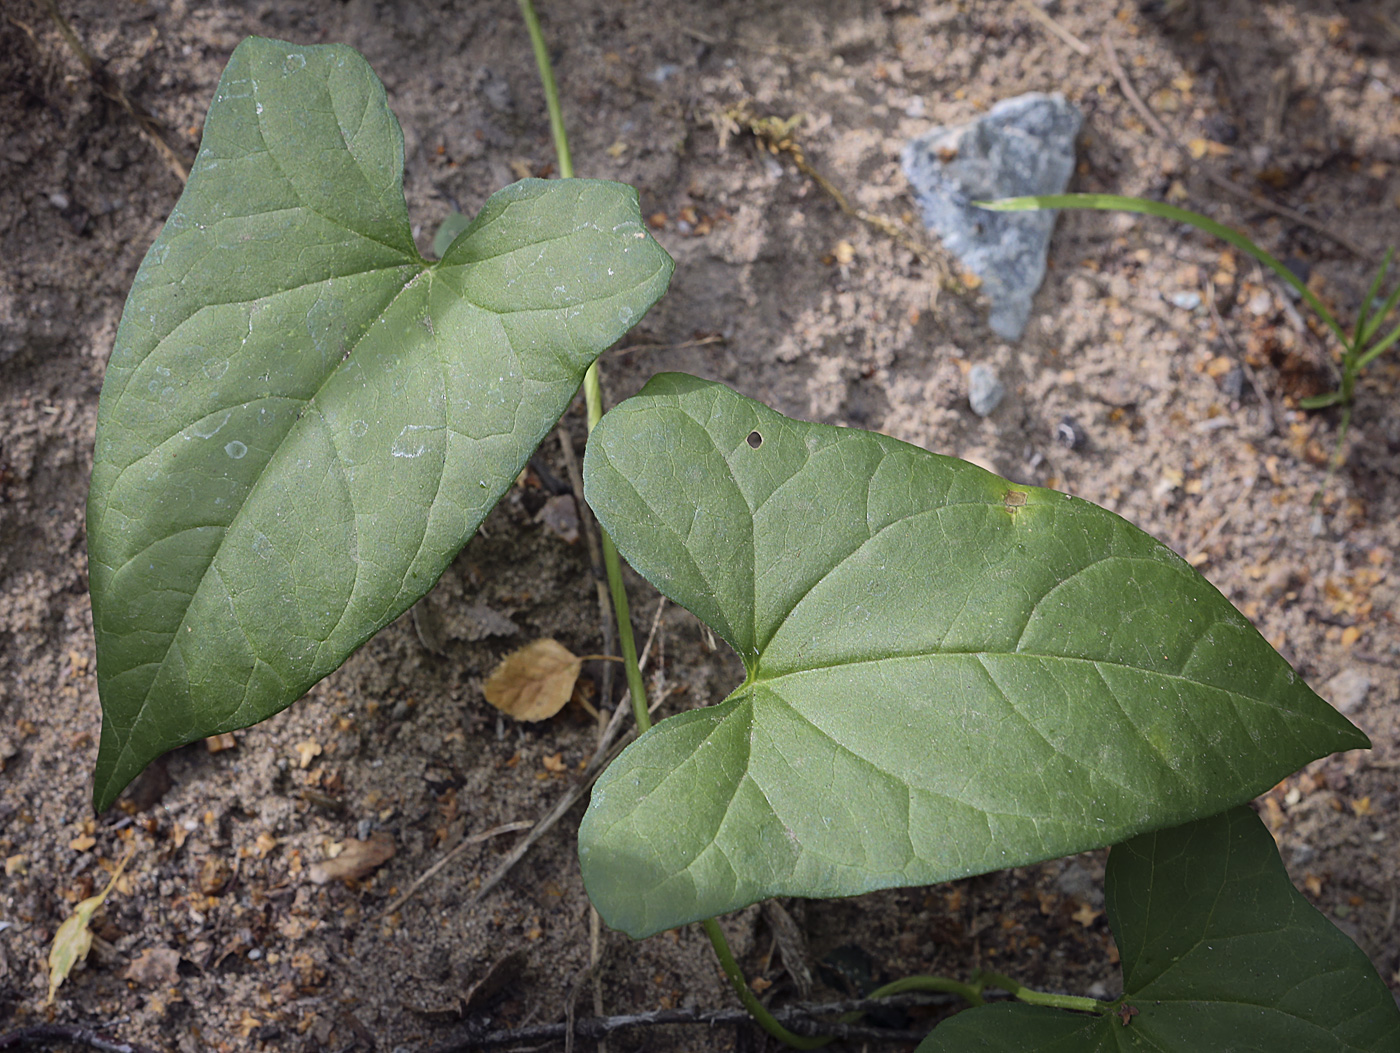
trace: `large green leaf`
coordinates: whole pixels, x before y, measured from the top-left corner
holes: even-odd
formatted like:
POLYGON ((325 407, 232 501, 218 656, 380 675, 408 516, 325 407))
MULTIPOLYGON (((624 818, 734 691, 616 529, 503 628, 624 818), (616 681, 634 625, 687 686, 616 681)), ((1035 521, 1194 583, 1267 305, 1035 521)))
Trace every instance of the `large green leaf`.
POLYGON ((638 739, 597 783, 579 836, 586 888, 608 923, 637 937, 775 895, 841 896, 883 887, 934 882, 1106 845, 1245 801, 1302 764, 1330 751, 1368 745, 1364 736, 1309 690, 1238 612, 1179 557, 1114 514, 1065 494, 1011 484, 972 465, 875 434, 790 420, 717 384, 665 374, 606 416, 590 440, 585 467, 586 496, 623 553, 660 590, 698 614, 742 655, 749 676, 725 702, 668 719, 638 739))
POLYGON ((936 1028, 917 1053, 1073 1053, 1122 1050, 1231 1051, 1238 1053, 1391 1053, 1400 1047, 1400 1013, 1392 995, 1362 951, 1322 916, 1291 884, 1268 831, 1248 807, 1159 833, 1144 835, 1112 849, 1106 874, 1107 914, 1122 954, 1125 996, 1122 1014, 1091 1016, 1019 1004, 1001 1004, 965 1011, 936 1028))
POLYGON ((426 592, 512 481, 576 392, 586 367, 647 311, 668 283, 672 262, 646 233, 632 189, 597 181, 521 182, 496 194, 438 263, 427 264, 415 250, 402 189, 403 137, 378 80, 358 52, 343 46, 302 46, 253 38, 238 47, 221 79, 188 186, 140 268, 127 303, 102 392, 88 518, 92 597, 104 722, 93 798, 101 809, 157 754, 199 737, 252 724, 284 708, 426 592))

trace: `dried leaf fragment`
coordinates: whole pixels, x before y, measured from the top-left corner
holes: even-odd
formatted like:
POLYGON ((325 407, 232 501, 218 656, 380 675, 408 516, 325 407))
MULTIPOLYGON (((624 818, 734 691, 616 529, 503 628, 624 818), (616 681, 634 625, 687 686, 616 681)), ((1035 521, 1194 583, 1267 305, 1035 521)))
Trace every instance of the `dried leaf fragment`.
POLYGON ((52 1005, 57 990, 67 978, 74 966, 85 959, 92 945, 93 936, 89 927, 92 917, 115 885, 125 867, 135 853, 134 845, 114 871, 102 893, 81 901, 70 916, 66 918, 55 935, 49 954, 49 987, 45 1005, 52 1005))
POLYGON ((569 701, 583 661, 554 639, 544 638, 532 642, 508 655, 498 665, 484 684, 484 695, 489 703, 518 720, 529 722, 537 722, 553 716, 569 701))
POLYGON ((178 966, 180 959, 180 952, 168 947, 151 947, 142 952, 140 956, 130 964, 123 975, 125 979, 146 987, 173 986, 179 982, 178 966))
POLYGON ((298 756, 298 768, 306 769, 314 758, 321 755, 323 751, 321 744, 311 739, 307 739, 297 743, 294 748, 298 756))
POLYGON ((366 876, 394 856, 396 848, 392 835, 383 831, 372 834, 366 841, 351 840, 346 842, 341 852, 333 859, 329 859, 313 864, 308 871, 312 882, 321 885, 337 880, 355 880, 366 876))

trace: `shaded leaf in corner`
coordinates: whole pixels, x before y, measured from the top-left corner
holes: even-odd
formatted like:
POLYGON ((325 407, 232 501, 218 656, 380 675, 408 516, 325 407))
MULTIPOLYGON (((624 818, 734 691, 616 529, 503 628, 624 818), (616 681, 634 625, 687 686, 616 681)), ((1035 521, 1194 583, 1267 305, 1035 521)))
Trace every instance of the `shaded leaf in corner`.
POLYGON ((478 642, 493 636, 511 636, 519 632, 519 628, 508 615, 483 604, 473 604, 460 611, 460 624, 453 633, 470 642, 478 642))
POLYGON ((583 661, 554 639, 545 638, 532 642, 508 655, 495 669, 484 685, 485 697, 492 705, 518 720, 529 722, 537 722, 553 716, 569 701, 583 661))
POLYGON ((535 518, 554 534, 569 544, 575 543, 579 536, 579 522, 575 501, 571 495, 564 494, 550 497, 535 518))
POLYGON ((71 915, 61 924, 51 946, 49 957, 49 987, 45 1005, 52 1005, 57 990, 67 978, 74 966, 85 959, 92 945, 93 936, 89 927, 92 917, 111 891, 135 851, 134 845, 114 872, 106 886, 98 895, 82 900, 71 915))
POLYGON ((416 1013, 438 1022, 449 1022, 485 1011, 518 981, 527 961, 525 952, 517 949, 500 958, 487 969, 486 973, 468 987, 465 993, 453 996, 451 1004, 444 1006, 434 1006, 405 1004, 416 1013))
POLYGON ((355 880, 365 877, 394 856, 396 848, 392 835, 383 831, 374 833, 368 840, 348 840, 336 858, 324 860, 312 865, 309 870, 310 879, 314 884, 323 885, 336 880, 355 880))

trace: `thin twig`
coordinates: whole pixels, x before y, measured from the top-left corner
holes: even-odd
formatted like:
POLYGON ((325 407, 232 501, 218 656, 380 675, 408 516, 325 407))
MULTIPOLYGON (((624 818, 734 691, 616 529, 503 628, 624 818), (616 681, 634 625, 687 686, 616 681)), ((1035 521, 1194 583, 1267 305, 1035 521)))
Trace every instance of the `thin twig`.
POLYGON ((1017 0, 1018 4, 1031 16, 1081 56, 1087 57, 1092 54, 1092 48, 1058 23, 1046 12, 1040 8, 1031 0, 1017 0))
POLYGON ((159 123, 145 108, 131 100, 115 77, 107 70, 105 62, 95 57, 85 48, 68 22, 58 9, 56 0, 44 0, 45 6, 65 41, 84 67, 93 82, 103 94, 118 104, 136 123, 139 130, 158 151, 172 172, 184 183, 188 181, 189 166, 175 149, 165 139, 159 123))
POLYGON ((772 117, 760 118, 755 115, 748 103, 741 103, 716 117, 721 130, 721 148, 731 133, 742 127, 773 155, 786 154, 801 173, 814 181, 821 190, 829 196, 841 211, 889 237, 910 252, 919 262, 940 272, 940 278, 947 278, 936 256, 915 234, 884 216, 853 206, 844 193, 808 161, 804 149, 794 136, 793 131, 800 118, 782 120, 772 117))
POLYGON ((638 351, 646 351, 659 352, 683 350, 724 343, 726 339, 720 335, 711 335, 691 340, 671 344, 653 343, 638 343, 615 347, 610 353, 610 357, 614 357, 638 351))
POLYGON ((22 1028, 0 1035, 0 1050, 18 1049, 56 1042, 64 1042, 82 1046, 105 1053, 156 1053, 152 1048, 138 1043, 111 1039, 99 1033, 96 1029, 72 1025, 48 1024, 22 1028))
MULTIPOLYGON (((611 743, 621 727, 622 715, 630 709, 628 696, 624 695, 578 783, 570 787, 550 811, 534 825, 474 894, 468 905, 473 906, 481 901, 509 872, 539 839, 557 823, 592 785, 625 745, 626 737, 615 745, 611 743)), ((664 597, 652 622, 651 630, 639 660, 639 669, 644 669, 649 652, 657 631, 664 602, 664 597)))
MULTIPOLYGON (((846 1024, 818 1019, 843 1013, 897 1007, 941 1007, 961 1003, 954 995, 914 992, 883 999, 854 1000, 818 1005, 795 1005, 772 1011, 780 1022, 794 1032, 806 1035, 831 1035, 837 1038, 875 1043, 906 1044, 919 1042, 927 1036, 927 1030, 886 1029, 863 1024, 846 1024)), ((704 1025, 712 1028, 750 1023, 751 1018, 745 1009, 710 1010, 681 1008, 579 1020, 573 1025, 576 1036, 596 1039, 617 1032, 662 1025, 704 1025)), ((452 1040, 431 1048, 430 1053, 465 1053, 476 1049, 563 1039, 569 1025, 558 1023, 494 1031, 468 1027, 452 1040)))
POLYGON ((1196 157, 1173 135, 1147 105, 1134 87, 1117 54, 1110 35, 1106 32, 1101 38, 1105 57, 1121 91, 1132 106, 1158 137, 1181 154, 1189 167, 1197 171, 1212 184, 1251 203, 1256 206, 1314 231, 1346 249, 1362 261, 1375 262, 1373 255, 1353 241, 1322 222, 1286 206, 1277 204, 1220 174, 1196 157))
POLYGON ((604 755, 603 763, 591 764, 579 782, 570 787, 550 811, 536 823, 481 886, 468 902, 469 907, 477 904, 501 881, 539 839, 553 827, 591 787, 596 780, 626 744, 627 735, 604 755))
POLYGON ((504 834, 528 828, 533 825, 528 819, 503 824, 473 835, 465 836, 447 853, 438 861, 420 875, 401 896, 380 912, 376 920, 380 920, 401 908, 421 887, 461 853, 465 848, 504 834))
POLYGON ((1234 354, 1238 366, 1244 373, 1255 392, 1259 402, 1265 435, 1275 434, 1276 425, 1270 396, 1264 389, 1258 377, 1226 326, 1216 302, 1213 281, 1205 282, 1207 305, 1221 337, 1234 354))

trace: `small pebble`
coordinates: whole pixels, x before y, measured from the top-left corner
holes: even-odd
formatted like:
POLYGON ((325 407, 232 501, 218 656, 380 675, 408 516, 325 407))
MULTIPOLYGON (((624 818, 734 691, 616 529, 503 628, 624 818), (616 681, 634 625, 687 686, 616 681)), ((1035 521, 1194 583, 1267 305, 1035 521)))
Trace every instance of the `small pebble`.
POLYGON ((1292 864, 1296 867, 1305 866, 1311 862, 1316 856, 1316 850, 1311 844, 1305 841, 1299 841, 1291 847, 1290 856, 1292 864))
POLYGON ((1241 366, 1235 365, 1224 377, 1221 382, 1221 392, 1232 401, 1241 401, 1245 394, 1247 383, 1246 374, 1241 366))
POLYGON ((1083 429, 1073 417, 1065 415, 1055 427, 1055 438, 1057 442, 1071 450, 1080 449, 1087 441, 1087 435, 1083 429))
POLYGON ((368 840, 373 831, 374 822, 372 818, 361 818, 358 822, 356 831, 358 840, 363 841, 368 840))
POLYGON ((48 200, 53 207, 61 211, 68 209, 71 203, 70 198, 65 194, 61 192, 55 192, 50 194, 48 200))
POLYGON ((1273 308, 1273 299, 1266 290, 1258 290, 1250 299, 1247 305, 1248 311, 1256 317, 1261 317, 1272 312, 1273 308))
POLYGON ((992 368, 983 364, 979 364, 972 367, 968 375, 968 399, 973 412, 982 417, 986 417, 992 413, 1005 397, 1005 388, 992 368))
POLYGON ((1371 679, 1357 669, 1348 667, 1329 679, 1322 693, 1340 713, 1349 714, 1360 708, 1364 703, 1372 685, 1371 679))
POLYGON ((1177 308, 1188 311, 1193 311, 1201 306, 1202 300, 1201 294, 1194 290, 1182 290, 1169 295, 1169 301, 1177 308))
MULTIPOLYGON (((1311 267, 1309 263, 1301 258, 1290 256, 1283 260, 1284 265, 1300 282, 1307 284, 1311 274, 1311 267)), ((1301 299, 1301 295, 1291 285, 1287 285, 1283 287, 1287 296, 1295 302, 1301 299)))
POLYGON ((665 63, 656 67, 648 76, 650 80, 657 84, 663 84, 678 72, 680 68, 677 64, 665 63))

